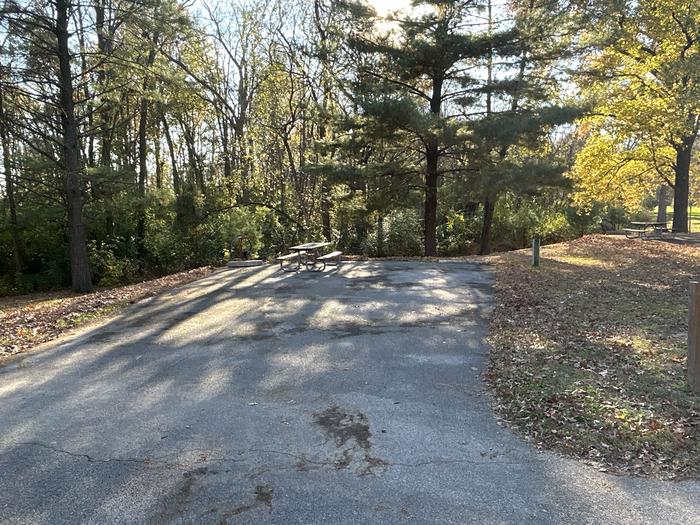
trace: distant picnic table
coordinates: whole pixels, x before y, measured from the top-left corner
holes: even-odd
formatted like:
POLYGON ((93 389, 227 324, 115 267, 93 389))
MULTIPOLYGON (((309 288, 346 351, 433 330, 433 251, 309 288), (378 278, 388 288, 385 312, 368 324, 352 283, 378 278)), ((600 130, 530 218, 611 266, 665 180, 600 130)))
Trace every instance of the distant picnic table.
POLYGON ((284 271, 297 271, 301 269, 302 261, 307 270, 323 271, 331 260, 335 259, 337 265, 339 264, 342 255, 342 251, 334 251, 320 256, 322 249, 330 245, 330 242, 324 242, 316 241, 290 247, 292 253, 276 257, 280 264, 280 268, 284 271), (284 262, 290 260, 296 261, 296 267, 292 269, 285 269, 284 262))
POLYGON ((639 238, 643 239, 656 238, 660 237, 664 233, 669 231, 666 222, 650 221, 632 221, 630 224, 631 228, 624 228, 623 230, 628 238, 639 238))

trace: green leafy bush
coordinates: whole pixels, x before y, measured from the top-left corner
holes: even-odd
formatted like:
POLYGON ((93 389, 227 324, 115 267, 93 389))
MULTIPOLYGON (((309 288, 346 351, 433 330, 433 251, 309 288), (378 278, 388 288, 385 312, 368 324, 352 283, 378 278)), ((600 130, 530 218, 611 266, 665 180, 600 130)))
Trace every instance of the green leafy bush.
POLYGON ((115 254, 116 249, 115 244, 109 244, 106 242, 93 240, 88 243, 88 253, 91 267, 93 274, 93 281, 102 286, 112 286, 135 280, 139 270, 137 262, 133 259, 117 257, 115 254))
POLYGON ((466 255, 474 252, 475 245, 479 238, 481 227, 481 217, 477 214, 470 215, 460 211, 452 210, 447 211, 444 222, 438 226, 439 253, 450 256, 466 255))
POLYGON ((385 246, 386 254, 390 256, 417 256, 421 255, 423 251, 422 228, 420 217, 418 212, 414 210, 398 210, 391 213, 384 222, 388 225, 385 246))
POLYGON ((567 219, 566 214, 564 210, 557 210, 559 211, 546 213, 540 220, 535 230, 535 236, 539 237, 543 243, 547 244, 566 241, 577 237, 576 232, 567 219))

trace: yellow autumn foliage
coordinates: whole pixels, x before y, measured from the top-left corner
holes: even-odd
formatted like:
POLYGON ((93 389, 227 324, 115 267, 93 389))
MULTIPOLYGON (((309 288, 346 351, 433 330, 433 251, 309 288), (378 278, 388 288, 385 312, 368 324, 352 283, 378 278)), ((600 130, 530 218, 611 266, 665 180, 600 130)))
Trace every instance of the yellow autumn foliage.
POLYGON ((595 201, 605 202, 630 208, 636 208, 644 198, 652 194, 665 179, 672 179, 672 163, 675 153, 673 149, 666 145, 652 145, 644 141, 634 141, 601 127, 594 127, 585 145, 577 157, 574 165, 569 174, 575 186, 574 202, 583 208, 595 201))
POLYGON ((674 183, 676 152, 673 146, 697 132, 695 128, 700 108, 700 44, 688 38, 700 33, 700 3, 683 0, 639 0, 623 19, 611 21, 616 39, 599 53, 591 54, 583 68, 591 74, 581 77, 579 87, 594 107, 592 115, 579 123, 579 132, 586 140, 569 174, 577 191, 574 199, 582 206, 598 200, 634 208, 664 182, 674 183))

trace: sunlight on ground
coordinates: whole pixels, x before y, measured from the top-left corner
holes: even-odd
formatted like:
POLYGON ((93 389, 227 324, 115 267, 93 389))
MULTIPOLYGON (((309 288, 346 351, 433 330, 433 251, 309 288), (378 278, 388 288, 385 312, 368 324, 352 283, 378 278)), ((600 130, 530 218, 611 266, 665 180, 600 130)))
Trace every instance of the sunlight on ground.
POLYGON ((609 261, 604 261, 599 258, 575 255, 558 255, 556 256, 552 256, 552 259, 562 263, 584 267, 611 268, 616 265, 609 261))

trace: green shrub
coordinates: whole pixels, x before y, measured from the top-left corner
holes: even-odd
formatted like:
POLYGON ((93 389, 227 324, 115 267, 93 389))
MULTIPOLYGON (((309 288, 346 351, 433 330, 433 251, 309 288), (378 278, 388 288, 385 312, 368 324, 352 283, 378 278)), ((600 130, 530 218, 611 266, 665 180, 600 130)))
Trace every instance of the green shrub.
POLYGON ((386 232, 386 241, 384 245, 386 254, 390 256, 420 256, 423 252, 422 227, 419 213, 414 210, 396 210, 389 215, 385 221, 386 232))
POLYGON ((620 229, 628 223, 630 219, 627 211, 624 207, 616 206, 609 206, 605 211, 601 218, 601 225, 606 227, 610 225, 610 230, 614 231, 620 229))
POLYGON ((136 261, 129 258, 123 258, 115 256, 115 245, 93 240, 88 243, 88 253, 91 267, 93 274, 93 281, 102 286, 113 286, 132 281, 136 278, 139 269, 136 261))
POLYGON ((601 226, 605 229, 613 229, 611 225, 602 221, 601 214, 602 208, 602 204, 598 203, 593 203, 589 208, 582 208, 571 205, 567 205, 565 209, 565 215, 568 223, 577 236, 581 236, 594 231, 600 231, 601 226))
POLYGON ((335 210, 335 216, 337 225, 338 233, 337 245, 339 249, 349 254, 366 255, 377 249, 370 246, 372 242, 368 237, 375 227, 374 214, 366 209, 364 199, 357 195, 340 200, 335 210))
POLYGON ((439 253, 451 256, 466 255, 473 252, 475 244, 478 240, 480 234, 482 217, 477 214, 468 215, 463 212, 454 210, 449 210, 446 214, 444 222, 438 225, 439 253))
POLYGON ((561 242, 577 237, 576 231, 572 227, 568 221, 565 211, 561 210, 557 210, 545 214, 541 219, 535 230, 535 236, 539 237, 543 243, 552 243, 561 242))

